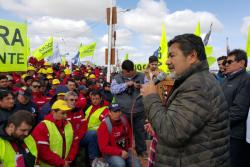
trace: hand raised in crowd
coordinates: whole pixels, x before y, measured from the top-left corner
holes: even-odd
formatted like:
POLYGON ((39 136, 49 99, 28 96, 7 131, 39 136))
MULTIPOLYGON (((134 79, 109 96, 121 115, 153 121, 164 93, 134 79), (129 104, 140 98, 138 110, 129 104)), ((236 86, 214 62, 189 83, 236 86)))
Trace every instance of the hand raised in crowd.
POLYGON ((128 157, 128 152, 124 150, 122 150, 122 155, 120 156, 124 159, 127 159, 128 157))

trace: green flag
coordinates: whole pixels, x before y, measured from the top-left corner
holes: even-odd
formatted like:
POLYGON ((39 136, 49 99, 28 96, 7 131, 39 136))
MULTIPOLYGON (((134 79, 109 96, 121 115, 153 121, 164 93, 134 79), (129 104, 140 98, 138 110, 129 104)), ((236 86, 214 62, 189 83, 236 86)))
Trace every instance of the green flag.
POLYGON ((246 47, 246 52, 248 57, 250 57, 250 25, 248 28, 248 35, 246 47))
POLYGON ((33 50, 32 54, 36 59, 40 61, 41 60, 45 58, 45 57, 52 56, 53 54, 53 37, 50 37, 45 43, 40 46, 34 51, 33 50))
POLYGON ((82 46, 79 48, 80 58, 82 58, 88 56, 93 56, 94 54, 94 53, 96 46, 96 42, 94 42, 88 45, 82 46))

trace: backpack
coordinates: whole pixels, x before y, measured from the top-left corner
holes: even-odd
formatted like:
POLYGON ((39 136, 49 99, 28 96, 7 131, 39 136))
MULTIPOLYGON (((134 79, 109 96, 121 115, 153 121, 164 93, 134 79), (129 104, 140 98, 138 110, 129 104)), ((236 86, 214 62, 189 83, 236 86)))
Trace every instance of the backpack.
MULTIPOLYGON (((111 121, 109 117, 106 117, 105 120, 108 130, 111 135, 112 132, 112 125, 111 121)), ((122 122, 125 126, 127 125, 126 119, 122 116, 120 116, 120 118, 122 122)), ((126 128, 126 129, 127 129, 128 128, 126 128)))

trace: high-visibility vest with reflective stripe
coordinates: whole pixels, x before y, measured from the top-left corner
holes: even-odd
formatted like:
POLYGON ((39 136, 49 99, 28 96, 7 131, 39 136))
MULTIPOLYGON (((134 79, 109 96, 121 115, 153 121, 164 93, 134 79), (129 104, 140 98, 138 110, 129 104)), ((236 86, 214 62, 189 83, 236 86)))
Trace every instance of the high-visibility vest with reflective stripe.
MULTIPOLYGON (((60 157, 62 158, 63 148, 63 138, 55 124, 53 122, 46 120, 42 121, 44 122, 48 130, 49 134, 49 144, 51 151, 52 151, 60 157)), ((73 138, 73 130, 72 126, 70 122, 68 122, 64 128, 64 132, 65 136, 66 146, 65 156, 66 158, 70 150, 72 144, 73 138)), ((49 167, 52 166, 41 161, 40 162, 40 166, 43 167, 49 167)))
MULTIPOLYGON (((15 167, 16 165, 16 154, 17 154, 13 148, 10 142, 1 138, 0 139, 0 160, 2 163, 4 167, 15 167)), ((29 135, 24 139, 24 143, 25 143, 30 153, 37 158, 37 148, 36 143, 34 139, 31 135, 29 135)))
MULTIPOLYGON (((97 130, 99 127, 101 123, 100 119, 99 118, 102 113, 102 112, 108 107, 104 106, 100 108, 95 111, 94 112, 90 117, 88 121, 88 130, 97 130)), ((86 117, 84 118, 88 118, 91 110, 93 106, 92 105, 87 109, 86 113, 86 117)))

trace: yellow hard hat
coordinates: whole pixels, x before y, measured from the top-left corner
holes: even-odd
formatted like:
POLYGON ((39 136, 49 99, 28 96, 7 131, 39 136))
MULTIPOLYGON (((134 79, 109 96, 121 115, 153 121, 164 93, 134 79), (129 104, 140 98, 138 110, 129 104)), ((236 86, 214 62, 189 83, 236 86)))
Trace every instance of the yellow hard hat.
POLYGON ((94 74, 91 74, 89 77, 89 79, 95 79, 96 78, 94 74))
POLYGON ((26 74, 24 74, 20 77, 23 79, 28 75, 26 74))
POLYGON ((35 68, 32 66, 28 66, 27 71, 35 71, 35 68))
POLYGON ((70 75, 71 74, 71 70, 68 68, 67 67, 64 71, 66 75, 70 75))
POLYGON ((52 82, 53 86, 54 85, 60 84, 60 81, 57 79, 53 79, 52 82))
POLYGON ((42 68, 40 69, 39 69, 38 73, 47 74, 47 73, 46 69, 42 68))
POLYGON ((53 79, 53 76, 51 75, 47 75, 47 77, 45 78, 49 79, 53 79))
POLYGON ((55 110, 56 109, 64 111, 72 110, 71 109, 67 104, 66 101, 62 100, 58 100, 56 101, 55 101, 51 108, 51 109, 55 110))
POLYGON ((44 66, 50 66, 52 65, 48 62, 46 62, 45 61, 44 66))
POLYGON ((52 74, 53 73, 53 69, 51 68, 47 68, 46 72, 48 73, 46 74, 52 74))

